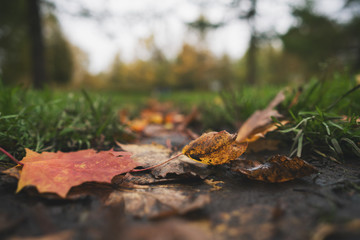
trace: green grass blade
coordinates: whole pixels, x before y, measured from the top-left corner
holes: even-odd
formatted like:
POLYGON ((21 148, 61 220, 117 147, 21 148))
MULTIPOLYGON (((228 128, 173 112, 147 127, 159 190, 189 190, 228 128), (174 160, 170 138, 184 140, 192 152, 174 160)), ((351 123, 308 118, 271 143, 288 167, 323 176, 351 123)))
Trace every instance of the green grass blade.
POLYGON ((297 157, 301 157, 302 153, 303 145, 303 138, 304 134, 302 133, 301 133, 298 140, 297 155, 297 157))
POLYGON ((356 154, 359 158, 360 156, 360 149, 355 143, 355 142, 348 138, 342 138, 341 141, 344 141, 348 143, 352 146, 354 154, 356 154))
POLYGON ((332 144, 335 149, 337 154, 342 155, 343 155, 343 152, 338 142, 335 138, 332 138, 331 141, 332 144))

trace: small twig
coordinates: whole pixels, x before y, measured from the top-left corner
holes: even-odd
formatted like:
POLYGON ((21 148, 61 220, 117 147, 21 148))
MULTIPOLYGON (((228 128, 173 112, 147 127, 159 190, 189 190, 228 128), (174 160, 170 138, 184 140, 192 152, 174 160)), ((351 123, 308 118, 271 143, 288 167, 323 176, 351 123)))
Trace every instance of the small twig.
POLYGON ((9 153, 7 151, 0 147, 0 151, 4 153, 6 155, 12 160, 16 163, 22 166, 25 164, 23 163, 22 163, 15 158, 9 153))
POLYGON ((155 168, 164 164, 184 154, 182 153, 180 153, 163 162, 159 164, 143 169, 136 169, 129 171, 132 172, 139 172, 149 170, 155 168))

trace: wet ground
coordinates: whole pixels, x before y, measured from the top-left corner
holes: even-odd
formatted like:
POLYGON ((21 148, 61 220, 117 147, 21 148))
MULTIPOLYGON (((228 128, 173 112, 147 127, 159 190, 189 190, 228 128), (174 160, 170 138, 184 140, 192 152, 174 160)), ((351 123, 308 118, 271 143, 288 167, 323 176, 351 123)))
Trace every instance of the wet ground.
MULTIPOLYGON (((70 199, 62 199, 37 194, 33 187, 14 195, 17 180, 4 174, 0 174, 0 239, 170 239, 310 239, 360 239, 360 159, 348 159, 342 164, 319 158, 315 159, 309 158, 308 161, 320 170, 318 174, 283 183, 267 183, 250 180, 238 173, 230 171, 229 165, 212 167, 212 174, 205 179, 195 178, 170 179, 166 181, 148 182, 144 185, 128 186, 116 184, 110 185, 101 184, 89 186, 88 191, 70 199), (164 202, 159 198, 153 200, 150 207, 146 205, 131 212, 129 206, 140 199, 126 199, 125 192, 134 195, 135 191, 144 195, 164 194, 164 202), (165 201, 176 201, 178 192, 185 202, 167 209, 163 206, 165 201), (109 194, 114 200, 109 204, 109 194), (156 214, 152 211, 156 208, 156 214)), ((279 151, 248 154, 242 158, 258 160, 277 153, 279 151)))

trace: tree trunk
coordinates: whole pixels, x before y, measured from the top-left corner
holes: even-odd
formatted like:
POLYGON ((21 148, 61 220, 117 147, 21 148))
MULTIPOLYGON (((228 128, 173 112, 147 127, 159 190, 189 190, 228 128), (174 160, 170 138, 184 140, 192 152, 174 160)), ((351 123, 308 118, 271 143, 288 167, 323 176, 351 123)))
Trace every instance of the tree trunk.
POLYGON ((256 76, 257 66, 256 59, 257 41, 257 37, 253 34, 252 33, 251 37, 248 50, 246 62, 247 67, 246 74, 246 80, 248 84, 254 85, 256 82, 256 76))
POLYGON ((44 42, 41 17, 40 8, 40 0, 28 0, 28 5, 29 31, 31 46, 31 50, 30 57, 31 55, 32 73, 32 77, 33 85, 35 89, 42 89, 46 80, 45 71, 45 63, 44 42))

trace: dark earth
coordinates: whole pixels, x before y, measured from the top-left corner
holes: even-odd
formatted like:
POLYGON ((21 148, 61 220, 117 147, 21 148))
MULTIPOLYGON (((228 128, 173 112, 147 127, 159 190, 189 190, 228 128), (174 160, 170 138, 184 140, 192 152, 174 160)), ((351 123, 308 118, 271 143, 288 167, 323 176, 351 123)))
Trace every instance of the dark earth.
MULTIPOLYGON (((192 204, 183 204, 184 212, 180 209, 163 211, 164 209, 157 200, 145 214, 133 213, 126 210, 126 201, 120 200, 107 205, 109 193, 133 192, 135 185, 117 184, 85 184, 80 187, 81 193, 76 195, 76 187, 71 190, 75 194, 69 199, 61 199, 55 196, 38 194, 32 186, 15 195, 17 180, 4 174, 0 174, 0 239, 146 239, 166 240, 185 239, 315 239, 360 239, 360 166, 359 159, 345 159, 341 164, 316 156, 302 157, 319 169, 320 173, 283 183, 267 183, 248 179, 239 173, 231 172, 229 164, 214 167, 210 166, 213 173, 205 179, 194 177, 165 179, 158 181, 139 181, 135 188, 149 194, 159 191, 181 191, 185 197, 196 199, 192 204), (162 210, 152 215, 154 207, 162 210)), ((260 161, 281 152, 278 150, 274 152, 247 153, 241 157, 244 159, 260 161)), ((180 147, 188 140, 177 137, 174 142, 180 147)), ((146 174, 139 173, 133 175, 143 179, 146 174)), ((159 138, 154 140, 165 144, 164 139, 159 138)), ((144 139, 143 142, 152 142, 154 139, 144 139)))

